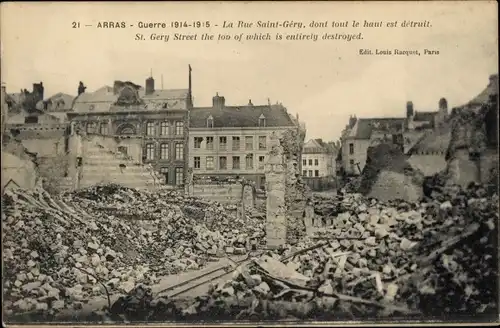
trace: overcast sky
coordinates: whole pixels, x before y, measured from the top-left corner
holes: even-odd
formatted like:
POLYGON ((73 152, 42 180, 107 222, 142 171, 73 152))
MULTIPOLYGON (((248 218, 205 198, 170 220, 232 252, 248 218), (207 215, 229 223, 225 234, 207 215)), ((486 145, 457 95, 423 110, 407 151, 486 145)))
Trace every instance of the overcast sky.
MULTIPOLYGON (((44 81, 46 98, 58 92, 76 95, 79 81, 83 81, 91 92, 104 85, 112 85, 114 80, 129 80, 142 85, 152 69, 157 88, 161 88, 161 74, 164 88, 188 88, 188 64, 192 65, 194 106, 208 106, 216 92, 224 96, 228 105, 243 105, 250 99, 255 104, 282 102, 292 113, 298 113, 308 128, 307 138, 337 140, 351 113, 361 117, 404 116, 406 101, 411 100, 417 110, 435 110, 441 97, 447 98, 450 106, 459 105, 474 97, 487 85, 489 75, 498 72, 497 2, 448 2, 442 3, 337 3, 263 3, 123 3, 1 3, 2 80, 10 94, 24 88, 31 90, 33 82, 44 81), (214 24, 222 25, 223 20, 292 20, 307 23, 311 21, 392 20, 429 20, 432 28, 331 29, 327 32, 363 32, 364 41, 258 41, 244 42, 174 41, 166 43, 159 41, 134 41, 135 34, 192 32, 196 29, 142 30, 135 28, 105 30, 82 26, 100 21, 124 21, 135 26, 139 22, 209 20, 214 24), (359 56, 359 49, 427 49, 439 50, 440 54, 433 56, 359 56), (82 29, 71 29, 72 21, 80 21, 82 29)), ((301 33, 315 32, 321 34, 327 30, 304 28, 301 33)), ((219 27, 204 31, 213 33, 226 32, 219 27)), ((232 29, 226 33, 256 32, 232 29)), ((294 30, 280 29, 273 32, 290 33, 294 30)))

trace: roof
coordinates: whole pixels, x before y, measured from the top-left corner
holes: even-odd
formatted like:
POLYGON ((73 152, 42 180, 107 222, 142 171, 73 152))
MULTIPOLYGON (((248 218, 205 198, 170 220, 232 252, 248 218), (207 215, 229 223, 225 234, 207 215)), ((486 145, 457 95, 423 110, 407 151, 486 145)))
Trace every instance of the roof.
MULTIPOLYGON (((52 96, 46 100, 44 101, 47 103, 47 107, 46 111, 50 112, 57 111, 68 111, 72 109, 73 102, 75 98, 74 96, 68 94, 62 93, 56 93, 56 94, 52 96)), ((38 105, 37 103, 37 107, 38 109, 38 105)), ((40 108, 43 109, 45 108, 40 108)))
POLYGON ((439 113, 436 111, 416 111, 414 116, 413 119, 415 121, 426 121, 431 122, 435 119, 433 118, 439 113))
POLYGON ((303 152, 306 153, 326 153, 328 150, 325 143, 324 143, 322 139, 311 139, 305 143, 303 147, 303 152))
POLYGON ((359 118, 350 133, 349 137, 357 139, 369 139, 374 131, 386 133, 391 133, 400 132, 403 128, 406 123, 406 118, 359 118))
POLYGON ((475 97, 464 105, 458 106, 458 108, 462 108, 479 107, 483 105, 483 104, 487 104, 491 95, 498 95, 498 74, 492 74, 489 78, 489 82, 486 88, 482 91, 475 97))
POLYGON ((283 127, 295 125, 284 107, 280 105, 244 106, 226 106, 222 109, 210 107, 197 107, 192 109, 190 115, 190 127, 195 128, 207 128, 207 120, 209 116, 213 117, 213 128, 230 127, 259 127, 259 117, 264 114, 266 127, 283 127))
POLYGON ((479 94, 468 103, 476 105, 474 104, 480 105, 488 103, 490 95, 497 94, 498 94, 498 74, 492 74, 489 79, 489 82, 486 88, 479 94))
POLYGON ((448 127, 443 128, 445 129, 436 132, 432 131, 425 136, 411 148, 408 152, 409 155, 414 154, 422 154, 433 153, 437 152, 442 154, 446 152, 448 148, 449 144, 451 140, 451 129, 448 127))
MULTIPOLYGON (((73 111, 82 113, 91 112, 108 112, 113 110, 117 107, 123 108, 123 106, 114 106, 123 90, 130 84, 126 82, 121 84, 119 87, 121 88, 117 94, 114 93, 114 88, 106 85, 91 93, 82 93, 74 100, 73 111)), ((145 95, 145 89, 139 86, 136 95, 143 104, 137 105, 133 110, 144 109, 142 110, 158 109, 186 109, 186 104, 185 100, 189 97, 189 89, 174 89, 156 90, 151 94, 145 95), (167 107, 163 107, 165 103, 167 103, 167 107)))

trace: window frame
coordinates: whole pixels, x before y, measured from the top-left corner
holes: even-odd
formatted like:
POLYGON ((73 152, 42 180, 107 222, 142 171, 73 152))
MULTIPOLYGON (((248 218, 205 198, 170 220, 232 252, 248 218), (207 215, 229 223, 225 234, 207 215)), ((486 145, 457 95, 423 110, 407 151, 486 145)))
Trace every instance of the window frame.
POLYGON ((170 158, 169 153, 169 148, 170 150, 169 143, 161 143, 160 146, 160 159, 163 160, 168 160, 170 158), (166 151, 166 155, 165 157, 163 156, 165 149, 166 151))
POLYGON ((156 155, 155 152, 156 148, 154 143, 148 143, 145 145, 146 151, 146 160, 155 160, 156 155), (152 154, 152 156, 148 156, 151 154, 152 154))
POLYGON ((176 142, 175 145, 175 160, 183 160, 184 158, 184 144, 179 142, 176 142), (178 156, 178 154, 179 152, 181 156, 178 156), (178 147, 179 146, 181 147, 178 147))

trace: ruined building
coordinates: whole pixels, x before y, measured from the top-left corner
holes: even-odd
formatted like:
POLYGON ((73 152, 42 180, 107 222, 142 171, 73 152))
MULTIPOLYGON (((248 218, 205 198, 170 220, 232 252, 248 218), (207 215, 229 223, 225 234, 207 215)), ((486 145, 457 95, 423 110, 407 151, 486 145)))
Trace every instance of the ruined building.
POLYGON ((466 104, 453 109, 451 117, 451 138, 446 156, 447 162, 447 175, 450 183, 457 183, 464 186, 470 182, 497 183, 498 175, 498 74, 494 74, 490 76, 488 85, 482 92, 466 104))
POLYGON ((132 158, 134 162, 151 165, 153 169, 162 174, 163 182, 170 185, 183 185, 188 151, 187 142, 188 112, 192 106, 191 89, 191 69, 189 69, 189 87, 184 89, 158 89, 155 85, 155 81, 152 76, 146 79, 144 88, 131 82, 115 81, 112 87, 104 86, 91 93, 85 92, 85 86, 81 82, 78 88, 79 95, 74 102, 72 111, 67 114, 72 124, 71 133, 81 133, 87 135, 99 135, 111 137, 115 141, 106 143, 110 148, 132 158))
MULTIPOLYGON (((445 129, 448 118, 448 107, 446 99, 442 98, 438 102, 438 110, 434 111, 416 111, 413 102, 408 101, 406 105, 406 113, 405 117, 386 118, 358 118, 351 116, 348 124, 342 134, 341 141, 342 142, 340 159, 342 166, 342 171, 347 175, 360 175, 365 165, 368 148, 384 143, 396 144, 399 145, 404 153, 408 153, 412 147, 428 134, 436 134, 445 129)), ((441 156, 444 157, 444 151, 441 156)))

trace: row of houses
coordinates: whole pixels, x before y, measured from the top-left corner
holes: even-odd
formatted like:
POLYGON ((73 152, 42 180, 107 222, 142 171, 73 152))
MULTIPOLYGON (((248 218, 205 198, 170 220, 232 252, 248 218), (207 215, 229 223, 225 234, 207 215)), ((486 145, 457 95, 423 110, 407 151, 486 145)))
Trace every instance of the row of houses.
POLYGON ((297 116, 292 116, 281 103, 261 105, 254 105, 250 99, 247 104, 236 106, 226 104, 225 97, 217 94, 213 97, 211 106, 197 107, 193 105, 191 76, 192 70, 189 66, 188 89, 157 89, 153 77, 146 78, 144 87, 131 82, 115 81, 113 86, 103 86, 92 92, 87 92, 84 84, 80 82, 76 98, 61 92, 45 100, 43 83, 34 83, 32 93, 26 90, 13 94, 8 94, 3 90, 7 107, 6 122, 9 131, 17 131, 17 139, 30 139, 32 146, 40 156, 58 155, 56 148, 42 143, 48 127, 59 124, 68 124, 67 134, 99 135, 112 137, 116 142, 117 150, 138 162, 149 164, 164 177, 164 183, 171 185, 183 185, 186 176, 192 170, 194 178, 205 179, 245 179, 254 181, 259 188, 265 184, 264 166, 268 152, 270 137, 273 132, 291 129, 305 129, 305 125, 300 123, 297 116))
POLYGON ((412 101, 406 103, 406 115, 400 117, 360 118, 352 115, 341 135, 341 146, 337 156, 338 174, 344 176, 355 176, 360 175, 366 163, 367 153, 368 148, 385 142, 398 144, 406 155, 411 165, 422 171, 425 175, 429 176, 441 171, 447 167, 446 156, 452 134, 450 119, 456 110, 462 107, 477 106, 487 103, 491 95, 498 95, 498 74, 494 74, 489 77, 489 81, 485 89, 477 96, 464 106, 453 108, 451 112, 448 111, 448 101, 442 97, 438 102, 435 110, 417 111, 412 101))

